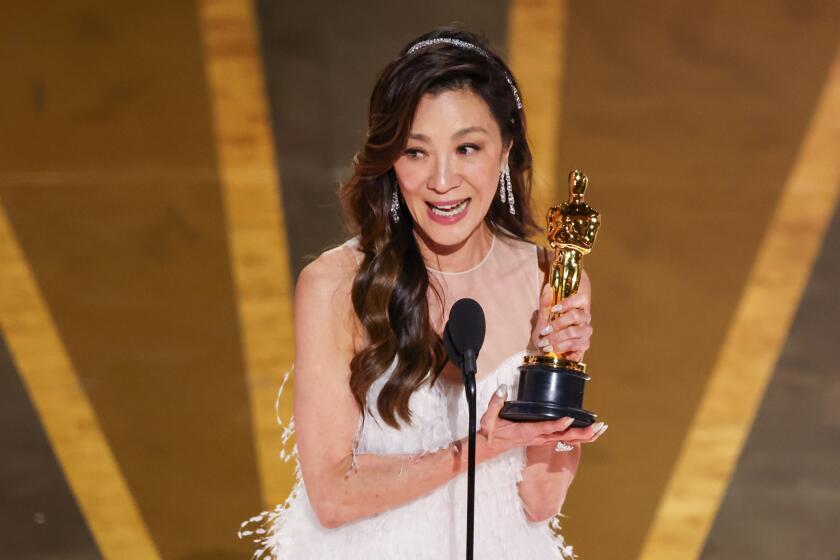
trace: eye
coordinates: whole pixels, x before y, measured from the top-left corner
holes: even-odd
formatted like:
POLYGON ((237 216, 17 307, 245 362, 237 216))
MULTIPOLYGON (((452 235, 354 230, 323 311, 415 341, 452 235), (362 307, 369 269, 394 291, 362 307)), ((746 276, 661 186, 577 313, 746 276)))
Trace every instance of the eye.
POLYGON ((423 155, 423 151, 418 148, 408 148, 404 150, 403 154, 409 158, 414 159, 418 158, 423 155))
POLYGON ((458 152, 468 155, 480 150, 480 146, 473 144, 463 144, 458 147, 458 152))

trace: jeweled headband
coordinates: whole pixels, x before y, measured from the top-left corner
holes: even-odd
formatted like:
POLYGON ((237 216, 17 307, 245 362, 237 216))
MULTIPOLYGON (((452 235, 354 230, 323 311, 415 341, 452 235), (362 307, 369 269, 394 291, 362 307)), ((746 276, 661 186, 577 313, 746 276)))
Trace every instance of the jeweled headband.
MULTIPOLYGON (((466 41, 454 38, 444 38, 435 38, 426 40, 416 43, 409 48, 406 54, 411 54, 418 50, 430 45, 439 44, 447 44, 466 49, 471 50, 483 56, 492 62, 493 60, 486 51, 475 45, 466 41)), ((516 103, 517 108, 521 110, 523 106, 517 89, 509 75, 503 70, 505 78, 512 90, 516 103)))

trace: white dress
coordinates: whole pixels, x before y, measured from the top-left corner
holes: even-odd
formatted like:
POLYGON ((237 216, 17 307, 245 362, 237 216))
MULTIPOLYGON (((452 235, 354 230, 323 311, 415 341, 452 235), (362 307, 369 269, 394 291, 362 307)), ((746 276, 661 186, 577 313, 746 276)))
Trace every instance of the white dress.
MULTIPOLYGON (((254 538, 260 547, 255 556, 288 560, 331 559, 348 560, 457 559, 465 557, 467 479, 466 472, 428 493, 396 508, 332 529, 323 528, 314 513, 297 466, 298 480, 285 503, 244 523, 239 536, 254 538)), ((536 311, 543 276, 537 264, 537 247, 527 242, 496 236, 484 260, 468 272, 444 273, 429 269, 433 281, 437 281, 444 296, 444 314, 430 297, 431 319, 439 325, 447 318, 450 306, 461 297, 471 297, 480 303, 486 315, 487 335, 478 360, 477 391, 477 421, 482 416, 494 391, 504 382, 511 388, 510 398, 515 398, 518 381, 518 369, 530 339, 532 317, 536 311)), ((524 464, 524 448, 515 448, 476 467, 474 558, 481 560, 574 558, 573 552, 560 535, 558 516, 547 522, 531 522, 526 518, 517 487, 524 464)), ((413 423, 397 430, 384 423, 373 404, 357 435, 356 453, 421 455, 445 447, 468 434, 468 413, 463 386, 441 379, 433 385, 422 385, 410 398, 413 423)), ((367 403, 374 403, 393 366, 370 387, 367 403)), ((342 247, 352 250, 352 240, 342 247)))

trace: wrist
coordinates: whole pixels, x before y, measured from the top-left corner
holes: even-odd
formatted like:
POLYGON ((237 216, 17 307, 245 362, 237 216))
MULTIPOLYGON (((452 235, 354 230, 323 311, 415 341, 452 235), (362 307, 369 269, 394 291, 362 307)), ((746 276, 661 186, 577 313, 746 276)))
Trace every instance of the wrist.
POLYGON ((541 463, 546 464, 550 464, 560 468, 575 468, 580 459, 581 443, 570 444, 574 447, 569 451, 556 451, 554 442, 541 445, 529 446, 525 447, 525 457, 526 465, 533 465, 541 463))
MULTIPOLYGON (((476 449, 475 456, 477 465, 494 458, 504 451, 491 448, 488 444, 486 436, 480 432, 476 432, 476 449)), ((456 458, 457 464, 457 472, 459 473, 467 471, 469 463, 469 451, 468 436, 456 441, 451 446, 454 450, 453 454, 456 458)))

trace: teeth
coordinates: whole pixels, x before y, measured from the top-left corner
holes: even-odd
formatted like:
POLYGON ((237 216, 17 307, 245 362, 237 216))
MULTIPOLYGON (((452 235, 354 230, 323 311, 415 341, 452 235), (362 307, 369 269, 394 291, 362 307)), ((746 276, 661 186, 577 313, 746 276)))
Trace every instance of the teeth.
POLYGON ((444 217, 451 217, 458 214, 466 208, 469 199, 465 199, 459 203, 445 206, 440 206, 430 205, 432 212, 437 215, 444 217))

